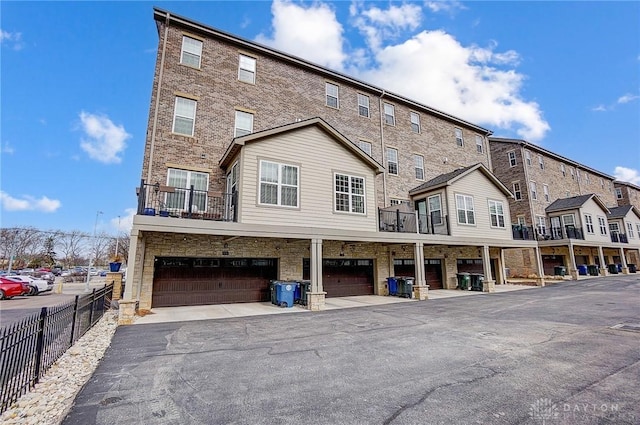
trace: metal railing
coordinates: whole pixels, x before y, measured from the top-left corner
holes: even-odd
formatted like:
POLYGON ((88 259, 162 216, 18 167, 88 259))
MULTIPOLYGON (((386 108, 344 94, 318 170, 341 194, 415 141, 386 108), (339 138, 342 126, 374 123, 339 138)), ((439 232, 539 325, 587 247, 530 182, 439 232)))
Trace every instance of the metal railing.
POLYGON ((612 232, 611 234, 610 232, 611 240, 612 242, 621 243, 628 243, 628 239, 626 234, 622 233, 612 232))
POLYGON ((534 240, 535 235, 533 231, 529 227, 521 225, 516 224, 512 224, 512 236, 514 240, 534 240))
POLYGON ((94 289, 92 293, 84 296, 76 296, 74 301, 53 307, 43 307, 41 311, 5 327, 0 328, 0 413, 4 412, 21 396, 30 390, 53 364, 82 336, 97 323, 111 303, 113 288, 113 284, 98 289, 94 289))
POLYGON ((192 184, 189 189, 167 186, 163 186, 158 183, 148 185, 143 179, 137 191, 138 197, 138 203, 137 214, 142 215, 223 221, 237 222, 237 193, 212 194, 208 191, 196 190, 192 184))
POLYGON ((581 227, 577 227, 570 225, 562 227, 550 227, 550 233, 540 233, 539 230, 536 234, 537 240, 549 240, 572 239, 577 239, 584 240, 584 235, 583 231, 581 227))
POLYGON ((447 215, 441 215, 434 213, 430 216, 426 214, 420 214, 416 212, 410 212, 390 211, 379 209, 379 231, 388 232, 413 233, 449 235, 449 223, 447 215))

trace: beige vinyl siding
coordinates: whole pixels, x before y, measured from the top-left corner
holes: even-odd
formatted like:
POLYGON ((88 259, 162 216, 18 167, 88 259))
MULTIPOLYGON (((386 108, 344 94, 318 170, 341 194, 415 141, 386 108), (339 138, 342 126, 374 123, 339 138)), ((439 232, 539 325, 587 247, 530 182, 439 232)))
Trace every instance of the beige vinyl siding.
POLYGON ((640 223, 640 219, 631 209, 625 216, 621 225, 621 230, 624 225, 624 229, 623 233, 627 234, 628 240, 628 245, 635 247, 640 247, 640 236, 638 226, 640 223), (630 239, 628 230, 627 223, 631 223, 633 227, 633 233, 634 237, 630 239))
POLYGON ((241 191, 242 223, 312 227, 367 231, 377 231, 377 219, 376 215, 374 171, 345 147, 317 127, 308 127, 300 130, 277 135, 270 138, 248 143, 243 149, 241 191), (259 160, 266 160, 299 166, 299 204, 297 208, 258 205, 259 187, 259 160), (334 213, 334 172, 363 177, 365 181, 365 214, 334 213))
POLYGON ((456 181, 448 187, 447 209, 449 212, 449 219, 451 231, 451 235, 455 237, 466 237, 500 239, 512 240, 511 222, 508 198, 501 190, 480 171, 477 170, 456 181), (475 216, 475 225, 458 224, 456 201, 456 194, 468 195, 473 197, 475 216), (504 210, 505 228, 492 228, 490 219, 488 199, 502 201, 504 210))
MULTIPOLYGON (((602 235, 601 236, 597 217, 602 216, 606 217, 606 213, 593 199, 589 199, 580 209, 579 217, 576 217, 576 226, 581 227, 586 241, 611 242, 611 241, 608 229, 607 230, 607 235, 602 235), (587 233, 584 214, 589 214, 592 216, 594 225, 594 234, 587 233)), ((557 212, 552 214, 557 215, 557 212)))

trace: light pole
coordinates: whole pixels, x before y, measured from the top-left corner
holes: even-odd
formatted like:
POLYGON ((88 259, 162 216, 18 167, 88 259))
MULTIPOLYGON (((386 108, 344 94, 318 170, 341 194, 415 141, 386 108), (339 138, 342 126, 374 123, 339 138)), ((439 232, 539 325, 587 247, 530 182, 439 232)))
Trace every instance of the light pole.
POLYGON ((87 270, 87 274, 85 284, 85 288, 84 292, 86 293, 90 292, 89 286, 90 276, 92 265, 93 256, 95 253, 95 245, 96 231, 98 219, 99 215, 104 213, 101 211, 97 211, 94 226, 92 244, 92 251, 90 254, 89 265, 87 270))
POLYGON ((119 239, 120 221, 120 216, 118 216, 118 226, 117 231, 116 242, 115 255, 118 256, 119 239))

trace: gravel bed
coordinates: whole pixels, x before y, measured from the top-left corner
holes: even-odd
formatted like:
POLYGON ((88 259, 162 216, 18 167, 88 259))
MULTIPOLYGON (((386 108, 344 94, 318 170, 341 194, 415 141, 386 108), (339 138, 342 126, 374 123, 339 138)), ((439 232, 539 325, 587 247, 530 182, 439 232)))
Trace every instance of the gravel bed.
POLYGON ((61 423, 72 406, 78 392, 89 379, 97 367, 111 341, 113 335, 117 327, 118 314, 117 310, 108 310, 97 324, 78 340, 45 374, 31 391, 20 398, 6 411, 0 417, 0 422, 4 425, 22 424, 35 425, 57 425, 61 423))

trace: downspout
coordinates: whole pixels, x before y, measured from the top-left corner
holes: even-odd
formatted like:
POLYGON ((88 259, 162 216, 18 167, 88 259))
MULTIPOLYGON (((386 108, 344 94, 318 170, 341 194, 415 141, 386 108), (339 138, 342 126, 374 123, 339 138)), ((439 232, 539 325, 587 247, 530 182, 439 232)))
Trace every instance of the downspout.
MULTIPOLYGON (((535 230, 536 221, 536 217, 534 213, 534 208, 533 204, 534 200, 531 197, 530 183, 528 170, 528 166, 526 163, 525 155, 526 145, 521 146, 521 160, 524 172, 525 180, 526 187, 525 188, 527 195, 531 217, 531 224, 533 229, 535 230)), ((538 182, 536 182, 536 193, 538 190, 537 186, 538 182)), ((546 212, 544 216, 546 221, 546 212)))
POLYGON ((494 173, 491 156, 490 149, 490 144, 489 137, 494 133, 490 131, 485 137, 485 146, 487 154, 488 165, 488 169, 493 173, 494 173))
MULTIPOLYGON (((381 138, 380 140, 383 165, 386 164, 385 157, 386 157, 386 153, 384 139, 384 121, 383 123, 384 116, 384 112, 383 108, 382 99, 386 93, 383 89, 379 99, 380 123, 380 130, 381 138)), ((387 171, 385 165, 385 170, 383 173, 383 191, 384 197, 383 201, 385 206, 389 205, 388 201, 387 186, 387 171)))
POLYGON ((152 168, 154 151, 159 108, 161 93, 161 88, 167 41, 170 17, 170 13, 167 12, 165 23, 165 30, 160 65, 158 80, 158 85, 156 91, 156 100, 152 130, 150 148, 148 168, 146 183, 151 183, 152 168))

